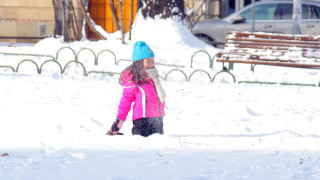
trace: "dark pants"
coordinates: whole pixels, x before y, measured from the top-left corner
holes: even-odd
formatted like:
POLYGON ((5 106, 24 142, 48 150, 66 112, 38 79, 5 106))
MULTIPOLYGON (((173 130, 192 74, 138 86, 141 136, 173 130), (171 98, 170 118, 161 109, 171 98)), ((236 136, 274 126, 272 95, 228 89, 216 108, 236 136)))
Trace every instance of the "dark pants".
POLYGON ((161 117, 155 117, 151 118, 145 118, 134 120, 133 123, 132 134, 135 135, 140 135, 146 137, 152 134, 159 133, 159 134, 163 134, 164 133, 163 128, 163 118, 161 117))

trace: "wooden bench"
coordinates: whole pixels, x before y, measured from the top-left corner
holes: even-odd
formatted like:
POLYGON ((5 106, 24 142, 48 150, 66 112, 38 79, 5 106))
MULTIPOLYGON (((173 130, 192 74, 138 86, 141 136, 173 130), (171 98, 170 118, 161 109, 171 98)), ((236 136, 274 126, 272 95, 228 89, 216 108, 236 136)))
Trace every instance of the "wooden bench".
POLYGON ((217 54, 216 62, 223 62, 223 72, 225 72, 233 69, 234 63, 240 63, 251 64, 251 70, 253 71, 255 65, 266 65, 290 67, 303 68, 309 68, 320 69, 320 36, 300 35, 277 34, 269 33, 263 33, 255 32, 257 33, 245 32, 230 32, 226 38, 226 42, 224 50, 217 54), (225 67, 224 63, 229 63, 229 68, 225 67))

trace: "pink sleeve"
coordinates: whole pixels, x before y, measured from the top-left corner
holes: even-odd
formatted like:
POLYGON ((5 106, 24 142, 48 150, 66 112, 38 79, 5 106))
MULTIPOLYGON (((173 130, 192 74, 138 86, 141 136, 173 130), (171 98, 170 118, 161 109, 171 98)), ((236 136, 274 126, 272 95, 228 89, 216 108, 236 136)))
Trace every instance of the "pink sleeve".
POLYGON ((117 118, 122 120, 125 121, 129 111, 130 111, 132 102, 135 100, 135 96, 137 92, 138 88, 136 84, 134 82, 130 81, 128 83, 128 81, 123 83, 123 94, 118 107, 118 111, 117 118))

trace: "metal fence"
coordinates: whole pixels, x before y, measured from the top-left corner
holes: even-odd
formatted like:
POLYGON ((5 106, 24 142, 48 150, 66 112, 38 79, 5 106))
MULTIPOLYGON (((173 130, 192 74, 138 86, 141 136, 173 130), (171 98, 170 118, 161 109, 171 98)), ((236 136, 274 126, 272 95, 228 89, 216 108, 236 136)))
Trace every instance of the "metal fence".
MULTIPOLYGON (((85 52, 92 54, 92 64, 95 66, 99 66, 100 59, 102 54, 108 54, 111 56, 111 60, 117 67, 120 62, 132 62, 128 59, 118 59, 113 51, 106 49, 99 51, 101 52, 95 53, 91 48, 82 48, 77 52, 73 49, 69 47, 62 47, 56 52, 55 56, 52 55, 40 54, 16 53, 0 52, 0 55, 16 56, 14 58, 27 56, 31 58, 24 58, 19 61, 16 65, 12 65, 0 64, 0 68, 5 68, 9 69, 13 72, 18 73, 21 66, 26 63, 32 64, 35 68, 37 74, 42 74, 45 65, 49 63, 54 63, 58 68, 59 74, 64 74, 67 68, 72 64, 76 64, 80 66, 83 70, 83 75, 86 76, 93 73, 108 74, 120 74, 120 72, 109 71, 93 70, 88 70, 85 64, 78 60, 81 59, 81 55, 85 52), (64 64, 59 61, 61 58, 61 51, 69 51, 69 54, 71 54, 72 58, 64 64), (46 58, 42 63, 32 58, 46 58)), ((186 81, 190 81, 191 79, 196 73, 201 72, 203 73, 213 82, 216 76, 211 76, 212 72, 207 70, 201 69, 197 69, 193 70, 188 74, 186 70, 184 65, 176 65, 172 64, 156 63, 157 66, 163 66, 171 68, 168 72, 160 77, 166 81, 171 73, 176 72, 181 73, 186 81)), ((207 51, 201 50, 197 50, 190 58, 190 68, 193 68, 193 64, 195 60, 196 55, 203 54, 205 58, 205 61, 208 61, 209 67, 211 69, 213 68, 214 56, 212 57, 207 51)))

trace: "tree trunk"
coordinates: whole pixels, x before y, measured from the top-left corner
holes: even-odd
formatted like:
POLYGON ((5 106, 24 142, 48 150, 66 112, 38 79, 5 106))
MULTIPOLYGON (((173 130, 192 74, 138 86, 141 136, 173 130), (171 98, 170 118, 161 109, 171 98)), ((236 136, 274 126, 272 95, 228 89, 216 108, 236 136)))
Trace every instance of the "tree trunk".
POLYGON ((62 19, 62 35, 64 36, 64 40, 66 38, 65 35, 66 34, 65 31, 66 27, 64 26, 66 26, 65 19, 65 11, 64 4, 64 0, 61 0, 62 4, 62 7, 60 6, 58 2, 56 3, 59 5, 61 13, 62 19))
POLYGON ((122 7, 123 9, 123 4, 122 0, 120 0, 120 27, 121 31, 122 43, 125 44, 124 37, 124 27, 123 16, 123 12, 122 7))
POLYGON ((118 19, 116 9, 114 4, 114 0, 109 0, 111 11, 113 16, 113 20, 115 24, 117 32, 119 30, 120 30, 119 20, 118 19))
POLYGON ((53 37, 56 38, 57 26, 57 19, 58 21, 57 12, 56 11, 58 7, 57 6, 55 2, 55 0, 52 0, 53 5, 54 9, 54 32, 53 37))
POLYGON ((74 30, 76 35, 76 39, 78 40, 82 37, 79 36, 81 36, 78 28, 78 24, 76 15, 73 3, 73 1, 71 0, 70 8, 73 16, 72 15, 74 24, 74 30))
POLYGON ((74 16, 75 16, 74 12, 71 8, 72 0, 70 0, 67 5, 68 13, 69 22, 68 25, 70 26, 68 26, 71 36, 70 35, 70 40, 73 41, 77 40, 77 36, 75 28, 74 16))
POLYGON ((67 22, 66 21, 65 5, 65 1, 63 0, 61 0, 62 6, 61 6, 57 0, 53 1, 55 2, 57 7, 59 8, 62 18, 62 35, 64 38, 64 40, 69 41, 69 39, 71 35, 70 27, 69 26, 67 22), (67 35, 66 33, 66 28, 68 33, 67 35))
POLYGON ((154 18, 156 16, 160 15, 160 18, 164 19, 173 17, 174 16, 179 17, 177 18, 183 19, 185 18, 184 7, 184 0, 140 0, 139 3, 139 8, 143 8, 141 10, 142 14, 145 18, 148 17, 154 18), (143 4, 146 4, 146 6, 143 6, 143 4))
POLYGON ((91 22, 91 18, 88 15, 82 2, 80 1, 82 0, 78 0, 78 3, 80 7, 82 13, 83 13, 85 20, 90 28, 91 28, 92 31, 98 35, 101 39, 105 40, 108 38, 104 37, 99 31, 98 32, 94 26, 94 24, 95 23, 91 22))
MULTIPOLYGON (((189 23, 188 28, 192 30, 195 25, 199 20, 199 19, 202 17, 198 15, 198 13, 203 6, 204 2, 204 0, 202 0, 200 4, 189 21, 189 23)), ((202 13, 201 14, 202 16, 202 13)))
POLYGON ((133 14, 133 8, 134 0, 131 0, 130 12, 130 16, 129 29, 129 39, 131 42, 131 32, 132 28, 133 14))

